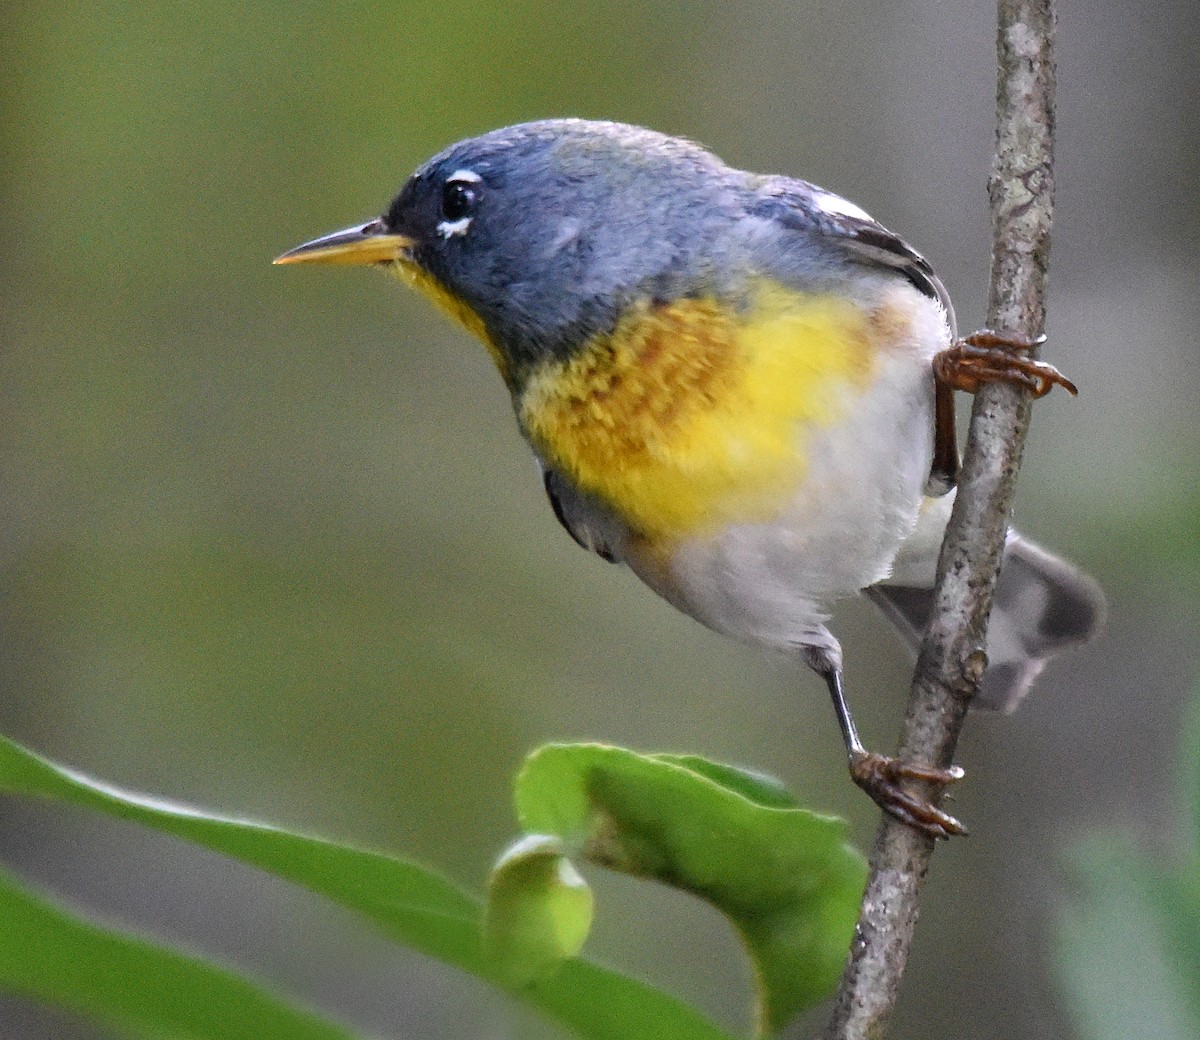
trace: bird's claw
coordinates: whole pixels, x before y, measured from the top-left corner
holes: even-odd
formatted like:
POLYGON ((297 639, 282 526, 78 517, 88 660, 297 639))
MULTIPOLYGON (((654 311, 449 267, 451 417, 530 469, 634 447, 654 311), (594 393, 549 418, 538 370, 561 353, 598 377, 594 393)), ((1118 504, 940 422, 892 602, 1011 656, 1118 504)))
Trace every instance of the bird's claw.
POLYGON ((943 785, 961 780, 965 772, 958 766, 943 768, 904 762, 878 754, 864 751, 850 758, 850 776, 882 809, 903 822, 936 839, 968 834, 966 828, 955 818, 936 807, 931 801, 906 789, 902 781, 914 780, 943 785))
POLYGON ((933 364, 935 377, 944 384, 967 393, 977 393, 985 382, 1002 381, 1027 389, 1035 399, 1044 396, 1056 385, 1061 386, 1074 396, 1078 393, 1077 387, 1051 364, 1029 357, 1029 352, 1045 342, 1045 335, 1031 341, 1004 335, 985 329, 971 334, 934 357, 933 364))

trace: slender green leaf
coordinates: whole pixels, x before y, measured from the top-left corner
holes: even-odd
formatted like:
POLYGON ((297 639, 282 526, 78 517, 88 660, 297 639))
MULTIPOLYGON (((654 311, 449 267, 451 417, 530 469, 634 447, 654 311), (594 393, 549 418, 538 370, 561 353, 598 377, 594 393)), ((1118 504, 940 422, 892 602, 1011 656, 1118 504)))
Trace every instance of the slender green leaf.
POLYGON ((846 843, 844 823, 800 809, 776 784, 754 774, 685 757, 644 755, 601 745, 550 745, 532 754, 517 780, 517 813, 526 831, 556 835, 594 861, 633 875, 654 878, 707 899, 730 918, 751 955, 758 985, 759 1032, 777 1030, 798 1011, 829 995, 838 980, 854 927, 866 871, 864 859, 846 843))
POLYGON ((31 892, 4 871, 0 872, 0 987, 89 1015, 127 1033, 146 1038, 170 1037, 182 1040, 352 1040, 352 1032, 287 1004, 284 1000, 232 973, 190 956, 81 920, 31 892))
POLYGON ((399 859, 250 822, 216 816, 123 791, 54 764, 0 736, 0 791, 54 798, 136 822, 223 853, 308 888, 363 915, 397 941, 503 987, 589 1040, 729 1040, 729 1036, 688 1006, 644 984, 580 960, 567 961, 551 978, 515 988, 505 980, 483 948, 480 902, 432 872, 399 859))

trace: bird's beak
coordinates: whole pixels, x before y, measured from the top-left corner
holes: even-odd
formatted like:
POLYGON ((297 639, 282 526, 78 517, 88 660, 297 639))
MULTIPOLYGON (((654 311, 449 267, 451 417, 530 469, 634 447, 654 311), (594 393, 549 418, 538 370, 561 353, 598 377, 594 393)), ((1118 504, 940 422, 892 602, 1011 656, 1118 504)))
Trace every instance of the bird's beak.
POLYGON ((313 263, 328 264, 363 265, 408 259, 408 252, 415 243, 409 236, 390 232, 380 218, 367 223, 328 234, 298 246, 277 257, 273 264, 313 263))

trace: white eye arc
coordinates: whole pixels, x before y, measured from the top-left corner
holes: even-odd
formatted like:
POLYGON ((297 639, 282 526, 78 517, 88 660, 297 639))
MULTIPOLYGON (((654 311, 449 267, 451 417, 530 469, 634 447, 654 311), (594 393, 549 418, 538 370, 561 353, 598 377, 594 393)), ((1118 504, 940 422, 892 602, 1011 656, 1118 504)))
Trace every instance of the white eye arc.
POLYGON ((444 240, 465 234, 469 228, 472 220, 471 212, 479 200, 482 177, 473 170, 459 169, 447 176, 442 186, 442 214, 444 218, 435 228, 444 240))
POLYGON ((448 221, 444 220, 437 225, 436 229, 443 239, 448 240, 449 238, 465 234, 473 220, 470 216, 466 216, 454 221, 448 221))

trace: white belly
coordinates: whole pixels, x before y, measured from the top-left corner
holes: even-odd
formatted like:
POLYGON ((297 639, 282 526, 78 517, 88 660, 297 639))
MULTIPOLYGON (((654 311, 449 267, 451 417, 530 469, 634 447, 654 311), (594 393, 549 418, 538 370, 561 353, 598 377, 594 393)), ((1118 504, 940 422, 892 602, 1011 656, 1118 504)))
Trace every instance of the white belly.
POLYGON ((933 382, 927 359, 897 353, 879 358, 880 370, 870 389, 852 403, 841 423, 824 429, 802 431, 808 463, 807 475, 786 507, 770 522, 736 525, 717 534, 682 542, 667 562, 629 561, 642 578, 664 597, 711 628, 747 642, 785 650, 809 643, 821 632, 831 603, 888 577, 901 544, 915 526, 932 460, 933 382))

